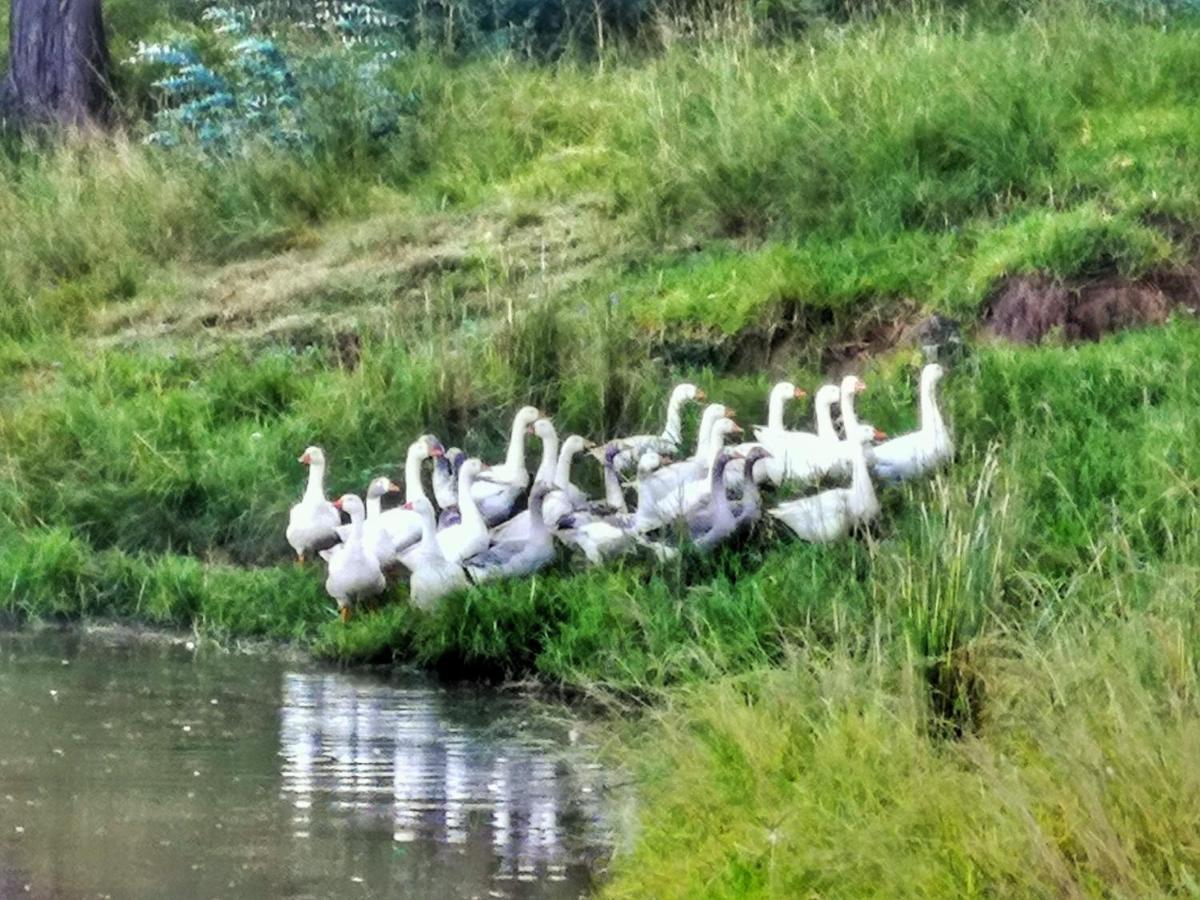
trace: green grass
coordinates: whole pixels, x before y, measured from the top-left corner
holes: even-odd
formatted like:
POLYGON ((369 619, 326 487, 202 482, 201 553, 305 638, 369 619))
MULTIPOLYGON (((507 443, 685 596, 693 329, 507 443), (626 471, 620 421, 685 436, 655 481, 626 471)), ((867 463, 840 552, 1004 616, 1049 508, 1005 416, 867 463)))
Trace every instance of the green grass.
MULTIPOLYGON (((454 676, 537 679, 601 695, 640 715, 629 756, 644 787, 634 847, 614 864, 612 896, 1150 895, 1197 890, 1197 786, 1187 757, 1196 740, 1199 449, 1191 427, 1200 398, 1200 325, 1183 309, 1164 327, 1115 335, 1095 345, 1014 347, 975 336, 943 385, 959 457, 938 479, 883 491, 884 516, 871 534, 825 548, 765 531, 745 545, 663 566, 639 559, 593 572, 566 558, 536 578, 468 591, 424 615, 405 604, 403 587, 344 627, 324 594, 320 567, 294 568, 281 532, 303 482, 297 452, 319 442, 330 456, 330 493, 361 489, 374 474, 398 475, 407 442, 426 430, 497 460, 513 409, 530 401, 552 413, 561 432, 597 436, 658 428, 668 387, 688 378, 757 423, 771 382, 784 376, 811 390, 831 376, 829 347, 937 310, 962 319, 970 337, 984 301, 1010 274, 1039 273, 1074 281, 1141 274, 1190 262, 1200 213, 1200 61, 1195 24, 1137 22, 1076 2, 1019 15, 893 14, 766 40, 743 22, 664 40, 665 46, 537 65, 501 57, 448 60, 420 52, 396 61, 388 77, 419 100, 402 136, 379 144, 363 137, 352 96, 317 101, 318 140, 299 156, 261 151, 211 165, 143 147, 130 132, 3 149, 0 164, 0 620, 118 618, 199 630, 225 640, 248 634, 295 641, 330 660, 410 662, 454 676)), ((862 416, 894 434, 914 427, 917 349, 883 346, 855 364, 869 384, 862 416)), ((124 41, 158 32, 156 16, 118 4, 124 41)), ((131 117, 146 86, 127 82, 131 117)))

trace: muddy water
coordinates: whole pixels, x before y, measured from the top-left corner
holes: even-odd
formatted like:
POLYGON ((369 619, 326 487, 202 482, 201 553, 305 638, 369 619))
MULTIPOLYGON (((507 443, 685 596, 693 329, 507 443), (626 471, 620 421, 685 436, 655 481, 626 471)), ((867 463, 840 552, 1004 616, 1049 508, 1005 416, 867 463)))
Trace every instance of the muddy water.
POLYGON ((596 864, 606 856, 617 805, 591 749, 581 744, 563 710, 494 691, 448 688, 426 681, 344 674, 261 655, 240 655, 103 636, 0 634, 0 898, 408 898, 574 898, 588 894, 596 864))

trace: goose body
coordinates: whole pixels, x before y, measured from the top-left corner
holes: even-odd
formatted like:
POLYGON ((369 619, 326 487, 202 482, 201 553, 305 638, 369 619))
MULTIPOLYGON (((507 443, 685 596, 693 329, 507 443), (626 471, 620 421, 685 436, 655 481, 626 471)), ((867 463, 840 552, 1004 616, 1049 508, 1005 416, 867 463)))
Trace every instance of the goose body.
MULTIPOLYGON (((721 404, 714 403, 706 407, 702 416, 695 451, 689 459, 667 465, 649 475, 643 475, 639 464, 638 483, 655 499, 664 498, 680 490, 683 484, 706 477, 711 448, 712 430, 721 418, 733 418, 735 411, 721 404)), ((663 455, 655 451, 649 451, 661 459, 663 455)))
MULTIPOLYGON (((396 562, 396 542, 382 522, 381 504, 384 494, 402 490, 384 476, 373 480, 368 487, 366 498, 366 517, 362 529, 363 544, 376 556, 381 566, 386 567, 396 562)), ((343 541, 349 537, 344 528, 353 529, 353 524, 339 529, 339 534, 344 534, 343 541)))
MULTIPOLYGON (((758 468, 770 460, 770 455, 763 447, 755 445, 744 460, 745 470, 751 474, 744 484, 742 498, 736 502, 729 502, 729 508, 734 520, 734 527, 731 534, 737 534, 748 530, 761 518, 762 508, 761 496, 758 486, 760 479, 757 473, 758 468)), ((712 528, 714 494, 709 499, 688 514, 689 528, 693 534, 701 533, 712 528)), ((730 465, 740 460, 734 458, 729 461, 730 465)), ((724 471, 728 475, 728 465, 724 471)))
POLYGON ((464 565, 470 575, 477 582, 507 577, 519 577, 532 574, 550 564, 555 559, 555 550, 552 535, 543 517, 543 504, 552 487, 544 482, 536 482, 530 494, 529 504, 530 526, 527 534, 518 539, 500 541, 466 561, 464 565))
POLYGON ((804 540, 819 543, 830 542, 844 537, 855 527, 869 521, 879 514, 880 508, 870 477, 866 456, 866 445, 873 438, 881 436, 870 426, 860 425, 851 433, 852 449, 852 480, 850 486, 831 489, 814 495, 779 504, 766 511, 804 540))
MULTIPOLYGON (((767 425, 753 427, 756 441, 742 443, 732 448, 733 456, 725 471, 726 484, 733 490, 741 490, 746 470, 746 459, 755 447, 765 447, 760 438, 761 434, 781 434, 787 431, 784 420, 784 406, 789 399, 801 399, 807 395, 804 390, 787 381, 776 383, 769 394, 767 425)), ((778 485, 786 479, 785 461, 768 453, 754 469, 757 478, 762 482, 766 481, 778 485)))
POLYGON ((657 435, 645 434, 616 439, 610 443, 615 443, 620 451, 614 461, 615 467, 620 471, 624 471, 634 466, 641 456, 651 451, 664 455, 672 455, 677 453, 682 445, 682 408, 687 401, 703 402, 706 396, 704 391, 689 383, 683 383, 674 388, 668 400, 667 419, 663 432, 657 435))
MULTIPOLYGON (((527 406, 518 410, 513 421, 508 449, 504 463, 490 468, 485 476, 473 482, 472 496, 488 525, 496 525, 511 518, 517 507, 521 496, 529 486, 530 480, 526 467, 525 444, 526 433, 541 416, 535 407, 527 406)), ((460 489, 460 504, 462 498, 460 489)))
MULTIPOLYGON (((533 431, 542 443, 542 457, 534 479, 535 484, 545 484, 548 490, 553 489, 559 461, 559 441, 557 433, 551 421, 545 418, 539 418, 533 425, 533 431)), ((493 533, 493 540, 498 541, 519 540, 529 535, 531 530, 531 511, 526 509, 496 527, 493 533)), ((549 507, 547 519, 552 522, 571 511, 571 507, 562 497, 558 497, 549 507)))
POLYGON ((924 475, 949 461, 953 454, 953 444, 937 404, 936 387, 945 372, 939 364, 926 365, 922 372, 920 382, 919 430, 893 439, 873 447, 870 459, 872 471, 883 480, 890 481, 906 480, 924 475))
POLYGON ((450 594, 469 587, 470 582, 462 566, 445 558, 437 539, 435 516, 432 504, 423 496, 405 505, 408 509, 418 515, 421 523, 422 538, 407 557, 406 565, 410 568, 409 593, 410 602, 422 610, 430 610, 438 601, 450 594))
MULTIPOLYGON (((368 516, 367 534, 381 547, 390 544, 392 549, 380 557, 389 563, 395 561, 399 553, 416 543, 420 538, 420 520, 411 510, 400 507, 368 516)), ((425 496, 421 473, 422 462, 431 457, 435 459, 444 455, 444 450, 439 440, 432 435, 425 434, 409 445, 406 455, 404 489, 406 502, 425 496)), ((344 526, 338 531, 344 541, 348 538, 350 526, 344 526)))
MULTIPOLYGON (((656 508, 665 521, 670 521, 686 514, 704 502, 712 494, 712 477, 717 460, 725 450, 724 441, 727 436, 741 434, 743 430, 729 418, 721 418, 714 426, 710 435, 710 444, 705 477, 687 482, 674 492, 656 501, 656 508)), ((722 466, 722 485, 725 485, 724 473, 730 463, 734 461, 732 456, 726 458, 722 466)))
POLYGON ((764 478, 777 485, 787 481, 809 482, 828 476, 843 476, 848 474, 850 462, 849 447, 838 436, 833 426, 831 408, 833 404, 840 401, 844 409, 849 408, 853 417, 853 395, 862 389, 862 383, 856 376, 848 376, 840 386, 825 385, 816 394, 814 405, 816 413, 817 433, 767 428, 755 429, 759 443, 772 454, 772 460, 763 467, 764 478))
POLYGON ((709 501, 705 515, 701 517, 687 517, 689 532, 695 545, 702 550, 711 550, 731 536, 737 528, 737 521, 730 506, 724 478, 725 469, 732 457, 722 448, 714 460, 709 480, 709 501))
POLYGON ((363 533, 365 514, 362 501, 356 495, 345 495, 337 501, 339 506, 347 511, 351 519, 351 532, 347 541, 327 553, 328 571, 325 587, 327 591, 337 602, 343 623, 349 619, 354 605, 360 600, 381 593, 387 586, 379 561, 371 547, 364 544, 363 533))
POLYGON ((300 502, 291 507, 285 537, 296 554, 298 561, 302 563, 307 555, 330 547, 338 541, 337 529, 341 526, 341 516, 334 504, 327 500, 324 493, 325 457, 321 448, 313 446, 307 448, 299 459, 299 463, 310 466, 306 489, 300 502))
MULTIPOLYGON (((489 534, 486 522, 473 497, 471 487, 482 468, 482 463, 477 459, 469 459, 459 467, 458 476, 461 521, 439 531, 435 530, 434 534, 440 553, 448 562, 456 564, 469 557, 486 550, 489 544, 489 534)), ((424 518, 422 514, 421 519, 421 540, 400 556, 400 562, 413 571, 413 562, 429 550, 421 546, 425 541, 424 518)), ((410 510, 416 511, 415 504, 410 510)))

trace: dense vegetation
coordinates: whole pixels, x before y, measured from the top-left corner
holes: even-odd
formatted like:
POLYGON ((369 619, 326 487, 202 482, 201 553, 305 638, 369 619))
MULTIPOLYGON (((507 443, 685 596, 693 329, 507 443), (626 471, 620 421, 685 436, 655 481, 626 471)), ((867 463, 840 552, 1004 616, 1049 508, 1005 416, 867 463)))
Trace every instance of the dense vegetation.
MULTIPOLYGON (((710 558, 581 573, 570 561, 537 580, 471 591, 427 617, 394 601, 341 627, 314 571, 291 566, 281 527, 302 482, 296 452, 316 441, 331 455, 331 490, 362 489, 371 474, 396 472, 407 442, 423 430, 497 457, 514 407, 532 401, 552 413, 561 430, 597 436, 658 424, 669 385, 687 377, 756 420, 778 375, 813 388, 849 359, 868 381, 863 415, 890 432, 912 427, 919 350, 896 335, 931 311, 954 315, 973 333, 988 298, 1012 276, 1036 272, 1074 281, 1190 275, 1200 214, 1200 32, 1164 4, 975 4, 928 13, 795 3, 796 17, 655 15, 601 52, 466 54, 467 47, 419 46, 388 59, 371 85, 356 77, 300 92, 307 135, 286 146, 253 137, 235 150, 147 146, 156 71, 123 63, 124 130, 53 143, 9 140, 0 162, 0 610, 15 618, 109 616, 201 629, 223 640, 254 634, 297 639, 333 658, 410 661, 455 674, 539 677, 647 708, 633 739, 647 795, 635 853, 617 863, 614 896, 1111 893, 1134 896, 1196 889, 1200 788, 1188 759, 1200 728, 1197 509, 1200 454, 1189 424, 1200 399, 1200 327, 1184 307, 1165 325, 1082 345, 1013 346, 978 335, 943 385, 961 454, 954 469, 934 481, 885 491, 882 524, 861 539, 826 548, 767 538, 710 558), (378 85, 406 100, 394 129, 373 128, 378 85)), ((110 3, 110 26, 122 61, 138 43, 205 31, 187 5, 110 3)), ((284 28, 279 37, 301 75, 314 57, 356 72, 359 58, 284 28)))

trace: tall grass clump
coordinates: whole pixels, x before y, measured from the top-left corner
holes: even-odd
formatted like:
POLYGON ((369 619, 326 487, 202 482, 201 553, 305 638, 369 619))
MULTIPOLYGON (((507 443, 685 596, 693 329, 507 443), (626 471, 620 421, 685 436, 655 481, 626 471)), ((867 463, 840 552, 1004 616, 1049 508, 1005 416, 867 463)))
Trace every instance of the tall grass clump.
POLYGON ((1197 861, 1195 802, 1200 786, 1185 759, 1200 727, 1192 618, 1141 616, 1115 626, 1066 626, 1047 645, 1020 639, 974 645, 987 693, 978 730, 949 742, 926 728, 930 710, 920 674, 885 652, 862 659, 801 653, 779 670, 695 688, 655 719, 653 753, 637 754, 647 786, 642 826, 631 854, 622 860, 607 896, 731 896, 746 897, 1011 894, 1034 897, 1162 894, 1190 883, 1197 861))

